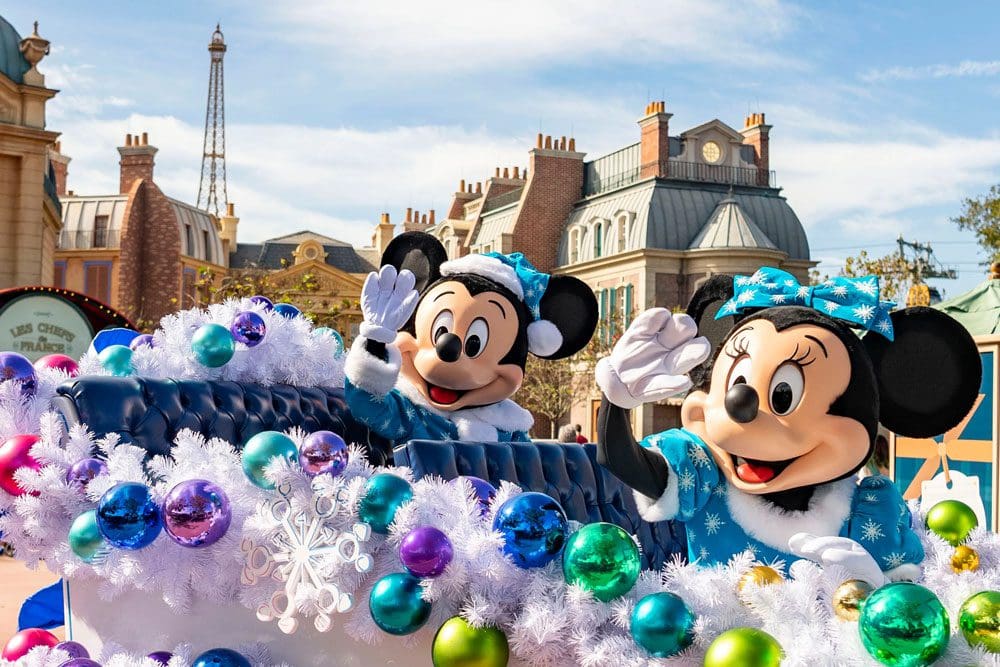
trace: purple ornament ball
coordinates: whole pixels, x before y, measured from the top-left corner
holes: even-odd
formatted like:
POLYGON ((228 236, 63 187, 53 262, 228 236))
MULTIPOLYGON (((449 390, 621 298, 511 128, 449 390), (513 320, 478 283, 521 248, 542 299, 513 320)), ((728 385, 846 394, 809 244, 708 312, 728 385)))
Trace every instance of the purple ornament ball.
POLYGON ((53 648, 66 652, 72 658, 90 658, 89 653, 83 645, 74 641, 62 641, 53 648))
POLYGON ((97 476, 108 472, 107 465, 102 461, 95 458, 85 458, 73 464, 66 473, 66 483, 84 486, 97 476))
POLYGON ((149 654, 146 657, 162 665, 166 666, 174 655, 170 652, 166 651, 157 651, 149 654))
POLYGON ((336 476, 343 472, 348 462, 349 454, 348 448, 344 440, 334 432, 324 430, 312 433, 305 439, 299 454, 299 463, 305 473, 311 477, 323 474, 329 474, 336 476))
POLYGON ((461 476, 450 481, 453 484, 460 484, 462 479, 468 481, 472 488, 473 493, 479 504, 481 516, 486 516, 495 497, 497 490, 491 483, 484 479, 474 476, 461 476))
POLYGON ((422 577, 435 577, 440 575, 451 561, 453 557, 453 546, 444 532, 432 526, 419 526, 408 533, 400 544, 399 553, 401 561, 408 571, 415 576, 422 577))
POLYGON ((88 657, 75 657, 61 663, 58 667, 102 667, 102 665, 88 657))
POLYGON ((250 301, 258 305, 262 305, 265 311, 270 311, 273 307, 273 302, 268 298, 261 295, 256 295, 251 297, 250 296, 250 301))
POLYGON ((37 380, 34 367, 28 359, 22 355, 12 352, 2 352, 0 356, 0 381, 17 381, 21 383, 21 392, 23 396, 33 396, 37 386, 37 380))
POLYGON ((133 339, 129 344, 129 348, 134 351, 142 347, 147 347, 151 348, 155 347, 155 342, 154 337, 150 334, 141 334, 133 339))
POLYGON ((222 488, 211 482, 203 480, 188 480, 178 484, 170 490, 163 502, 163 517, 165 530, 172 540, 182 546, 192 548, 208 546, 219 540, 227 531, 231 521, 231 509, 230 502, 222 488))
POLYGON ((251 311, 245 311, 236 315, 234 320, 230 327, 230 331, 236 341, 242 343, 248 347, 254 347, 260 343, 264 338, 266 331, 265 321, 261 315, 251 311))

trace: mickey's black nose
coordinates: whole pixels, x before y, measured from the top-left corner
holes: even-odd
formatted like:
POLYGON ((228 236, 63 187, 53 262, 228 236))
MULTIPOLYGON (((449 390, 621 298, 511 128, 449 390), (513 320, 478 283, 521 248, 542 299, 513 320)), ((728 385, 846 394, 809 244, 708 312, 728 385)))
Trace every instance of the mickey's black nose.
POLYGON ((450 333, 445 333, 438 338, 435 347, 437 355, 443 362, 454 362, 458 360, 462 351, 462 342, 460 338, 454 334, 450 333))
POLYGON ((724 401, 726 411, 733 420, 739 423, 750 423, 756 418, 759 408, 759 398, 757 392, 748 384, 739 383, 733 386, 726 394, 724 401))

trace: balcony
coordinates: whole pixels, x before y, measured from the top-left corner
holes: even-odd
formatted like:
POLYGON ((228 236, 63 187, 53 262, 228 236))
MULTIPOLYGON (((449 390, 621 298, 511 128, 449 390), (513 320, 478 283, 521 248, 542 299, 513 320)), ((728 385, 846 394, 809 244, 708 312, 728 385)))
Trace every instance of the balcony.
POLYGON ((60 234, 58 246, 58 250, 73 250, 119 248, 119 230, 99 230, 93 231, 63 230, 60 234))
MULTIPOLYGON (((755 167, 735 167, 727 165, 715 165, 703 163, 669 160, 665 164, 661 163, 661 171, 666 171, 666 178, 672 180, 686 181, 755 187, 777 187, 775 172, 771 171, 766 174, 767 180, 763 182, 762 175, 755 167)), ((593 177, 586 180, 583 197, 591 196, 628 186, 640 180, 640 167, 632 167, 602 178, 593 177)))

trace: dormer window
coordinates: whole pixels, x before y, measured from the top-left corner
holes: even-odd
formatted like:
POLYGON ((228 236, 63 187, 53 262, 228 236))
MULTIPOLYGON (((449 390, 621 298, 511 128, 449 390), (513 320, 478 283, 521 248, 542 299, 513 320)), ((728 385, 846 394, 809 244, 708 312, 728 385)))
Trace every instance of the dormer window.
POLYGON ((707 141, 702 146, 702 156, 704 160, 710 164, 715 164, 721 161, 722 157, 722 150, 718 143, 714 141, 707 141))

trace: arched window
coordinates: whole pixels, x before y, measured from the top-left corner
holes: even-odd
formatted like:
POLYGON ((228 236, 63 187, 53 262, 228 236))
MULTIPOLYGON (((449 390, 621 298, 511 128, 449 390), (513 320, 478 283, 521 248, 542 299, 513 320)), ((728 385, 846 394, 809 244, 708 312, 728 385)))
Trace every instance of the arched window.
POLYGON ((594 258, 600 258, 603 253, 603 244, 604 224, 599 221, 594 225, 594 258))

